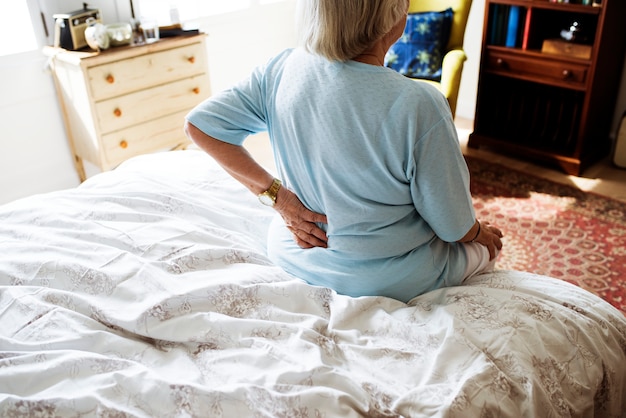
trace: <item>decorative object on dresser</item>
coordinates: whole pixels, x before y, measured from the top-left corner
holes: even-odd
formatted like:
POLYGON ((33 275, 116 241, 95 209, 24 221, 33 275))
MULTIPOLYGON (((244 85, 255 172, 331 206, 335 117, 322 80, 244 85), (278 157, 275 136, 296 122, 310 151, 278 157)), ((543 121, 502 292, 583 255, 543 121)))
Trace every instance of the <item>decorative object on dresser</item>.
POLYGON ((469 138, 469 147, 487 146, 534 160, 559 165, 567 174, 578 175, 589 165, 608 155, 611 149, 610 130, 626 45, 626 26, 623 21, 626 11, 626 3, 622 0, 605 0, 599 5, 588 5, 583 2, 555 2, 543 0, 486 0, 484 29, 474 131, 469 138), (563 32, 567 32, 572 41, 568 44, 563 32))
POLYGON ((205 34, 169 38, 150 44, 114 48, 100 52, 69 51, 56 48, 47 48, 43 51, 50 56, 51 67, 77 172, 82 182, 87 176, 83 162, 87 161, 102 171, 110 170, 129 158, 139 154, 185 147, 189 142, 182 129, 184 117, 189 110, 210 95, 210 86, 205 39, 205 34))
POLYGON ((124 22, 120 22, 106 25, 106 29, 110 42, 111 46, 119 46, 128 45, 132 43, 133 37, 133 32, 131 24, 124 22))
POLYGON ((67 13, 54 14, 55 26, 54 43, 55 47, 60 47, 69 50, 78 50, 87 46, 87 42, 85 38, 85 33, 90 21, 101 23, 101 13, 99 9, 89 9, 87 3, 82 3, 84 8, 67 13))

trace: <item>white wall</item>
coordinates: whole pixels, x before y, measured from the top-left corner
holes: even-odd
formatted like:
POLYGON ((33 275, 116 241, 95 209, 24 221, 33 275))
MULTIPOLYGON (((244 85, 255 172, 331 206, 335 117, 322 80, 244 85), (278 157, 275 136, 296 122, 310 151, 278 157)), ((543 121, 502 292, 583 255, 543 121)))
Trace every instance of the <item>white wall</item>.
POLYGON ((69 150, 52 80, 44 70, 46 60, 40 52, 31 52, 12 56, 11 61, 6 57, 0 57, 0 124, 1 128, 0 143, 0 203, 12 200, 26 195, 69 187, 78 184, 78 177, 73 170, 73 165, 69 150))
MULTIPOLYGON (((0 203, 37 193, 73 187, 79 183, 70 155, 51 77, 44 71, 45 57, 38 51, 8 58, 0 56, 0 124, 2 128, 0 136, 0 203)), ((291 0, 272 4, 244 12, 225 16, 208 18, 194 23, 209 35, 207 44, 211 77, 211 87, 214 92, 221 90, 242 78, 255 66, 264 62, 278 51, 295 44, 293 17, 295 1, 291 0)), ((484 0, 474 0, 465 37, 465 46, 468 56, 464 69, 457 111, 459 117, 473 119, 475 106, 484 8, 484 0)), ((126 1, 94 0, 89 2, 90 7, 98 7, 103 11, 104 23, 126 19, 131 15, 125 7, 126 1)), ((53 13, 70 11, 81 7, 82 2, 71 0, 41 0, 53 13), (64 7, 55 11, 52 7, 64 7)), ((618 107, 615 111, 616 118, 626 109, 626 81, 623 80, 618 107)), ((626 80, 626 68, 622 79, 626 80)))
POLYGON ((207 43, 211 84, 213 92, 221 91, 245 77, 258 65, 265 63, 271 57, 286 48, 295 46, 296 40, 294 20, 295 6, 295 1, 287 1, 262 6, 222 16, 215 16, 187 23, 208 34, 207 43))
POLYGON ((611 136, 614 141, 617 136, 617 130, 623 114, 626 115, 626 54, 624 58, 623 71, 621 81, 619 88, 618 96, 615 108, 611 133, 611 136))
POLYGON ((473 120, 475 111, 476 99, 481 49, 484 13, 485 4, 484 0, 474 0, 471 7, 465 34, 464 39, 464 49, 468 58, 464 65, 462 75, 456 114, 457 117, 473 120))

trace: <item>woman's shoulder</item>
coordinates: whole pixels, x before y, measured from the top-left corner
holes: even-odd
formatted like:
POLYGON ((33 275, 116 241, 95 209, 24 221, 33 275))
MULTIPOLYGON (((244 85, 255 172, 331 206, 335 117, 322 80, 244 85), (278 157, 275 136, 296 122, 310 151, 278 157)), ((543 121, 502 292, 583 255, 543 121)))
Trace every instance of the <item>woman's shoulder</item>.
POLYGON ((294 52, 294 48, 285 49, 269 58, 262 67, 271 68, 277 66, 281 66, 292 56, 294 52))
POLYGON ((416 105, 422 104, 425 102, 443 103, 447 104, 447 100, 439 88, 429 81, 411 78, 402 75, 391 69, 388 69, 393 80, 396 88, 400 95, 410 101, 416 103, 416 105))
POLYGON ((400 83, 402 83, 403 88, 408 90, 412 92, 416 92, 424 94, 432 95, 441 94, 440 90, 435 86, 435 84, 427 80, 412 78, 408 77, 396 72, 395 70, 389 69, 390 72, 393 73, 395 78, 399 80, 400 83))
POLYGON ((270 75, 280 76, 287 67, 307 68, 312 64, 306 60, 312 58, 300 49, 302 48, 287 48, 268 59, 265 63, 257 67, 257 71, 259 71, 266 76, 272 76, 270 75))

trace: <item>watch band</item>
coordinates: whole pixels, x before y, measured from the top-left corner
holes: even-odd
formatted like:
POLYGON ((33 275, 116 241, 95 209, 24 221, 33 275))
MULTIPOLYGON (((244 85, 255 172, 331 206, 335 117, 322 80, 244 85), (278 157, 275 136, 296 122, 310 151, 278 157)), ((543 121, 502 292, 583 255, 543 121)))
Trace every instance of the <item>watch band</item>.
POLYGON ((277 195, 282 183, 279 179, 275 178, 274 179, 269 189, 262 193, 258 195, 260 202, 268 206, 272 206, 276 203, 277 195))

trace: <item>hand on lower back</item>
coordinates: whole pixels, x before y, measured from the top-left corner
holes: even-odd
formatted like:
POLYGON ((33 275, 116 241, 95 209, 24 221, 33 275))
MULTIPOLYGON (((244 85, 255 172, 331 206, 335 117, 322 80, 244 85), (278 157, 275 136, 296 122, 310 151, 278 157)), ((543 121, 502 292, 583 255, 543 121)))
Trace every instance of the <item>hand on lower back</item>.
POLYGON ((291 191, 284 187, 280 188, 274 208, 282 217, 287 227, 291 232, 297 244, 302 248, 327 247, 327 237, 325 231, 316 224, 320 223, 327 223, 327 219, 325 215, 319 214, 311 211, 305 207, 297 196, 291 191))

